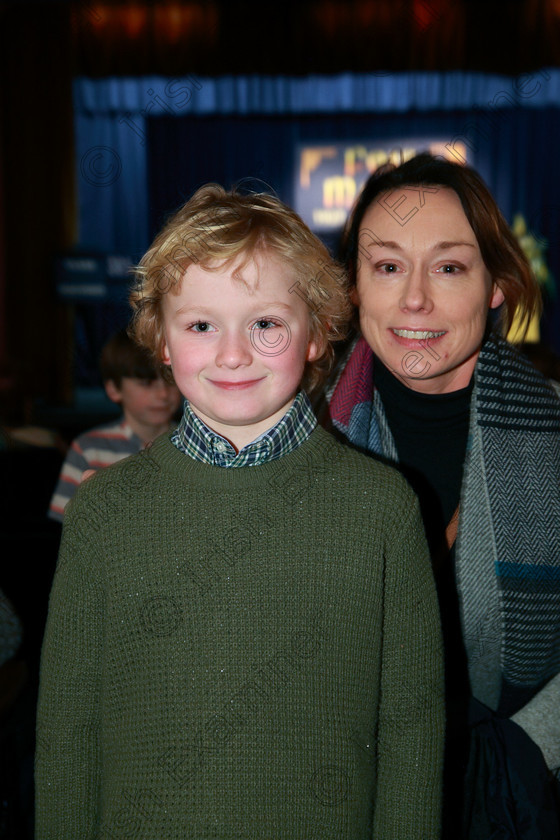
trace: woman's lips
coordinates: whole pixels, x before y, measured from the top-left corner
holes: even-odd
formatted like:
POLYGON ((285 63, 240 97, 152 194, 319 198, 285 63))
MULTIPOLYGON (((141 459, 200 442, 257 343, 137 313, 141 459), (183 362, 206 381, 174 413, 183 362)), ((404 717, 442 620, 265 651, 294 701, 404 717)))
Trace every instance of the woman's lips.
POLYGON ((390 328, 390 332, 397 343, 404 347, 413 348, 432 346, 438 343, 445 335, 447 331, 443 330, 411 329, 413 328, 390 328))
POLYGON ((442 330, 437 331, 421 329, 399 328, 391 328, 393 333, 399 337, 417 340, 425 340, 438 338, 445 334, 446 331, 442 330))

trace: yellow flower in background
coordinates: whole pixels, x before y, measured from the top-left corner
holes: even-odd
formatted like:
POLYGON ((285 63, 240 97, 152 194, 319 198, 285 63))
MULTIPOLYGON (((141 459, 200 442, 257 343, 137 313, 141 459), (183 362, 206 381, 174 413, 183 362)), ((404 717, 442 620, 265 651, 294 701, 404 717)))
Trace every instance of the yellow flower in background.
MULTIPOLYGON (((547 293, 551 296, 555 295, 555 288, 554 279, 547 265, 545 258, 545 252, 548 246, 545 239, 537 236, 527 230, 527 224, 522 214, 518 213, 514 218, 512 230, 528 260, 534 275, 542 291, 547 293)), ((540 332, 539 319, 536 315, 531 319, 526 335, 522 328, 521 319, 516 316, 508 333, 507 340, 513 343, 524 341, 534 343, 540 341, 540 332)))

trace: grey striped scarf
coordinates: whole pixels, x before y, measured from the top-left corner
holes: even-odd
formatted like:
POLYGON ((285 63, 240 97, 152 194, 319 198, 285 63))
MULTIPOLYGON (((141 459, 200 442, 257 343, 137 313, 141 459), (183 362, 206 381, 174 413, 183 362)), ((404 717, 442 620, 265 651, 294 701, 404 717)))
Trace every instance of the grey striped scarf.
MULTIPOLYGON (((560 401, 551 385, 505 341, 494 334, 485 342, 477 362, 471 409, 470 433, 461 494, 461 512, 456 548, 456 573, 473 694, 508 716, 524 705, 547 681, 560 672, 560 401)), ((396 461, 396 452, 373 381, 373 356, 362 338, 354 346, 327 398, 333 425, 356 446, 396 461)))

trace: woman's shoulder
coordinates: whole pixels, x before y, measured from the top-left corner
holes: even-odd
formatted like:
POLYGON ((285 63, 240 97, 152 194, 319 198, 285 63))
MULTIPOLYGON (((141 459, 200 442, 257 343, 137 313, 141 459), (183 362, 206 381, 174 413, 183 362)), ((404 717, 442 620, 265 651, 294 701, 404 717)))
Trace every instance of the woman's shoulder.
POLYGON ((560 427, 560 404, 559 389, 538 370, 526 356, 500 336, 493 334, 484 344, 477 363, 475 375, 477 408, 480 417, 486 425, 491 423, 497 427, 531 431, 558 431, 560 427))
POLYGON ((477 373, 484 373, 488 376, 496 375, 499 371, 517 379, 519 383, 532 383, 543 388, 547 391, 557 394, 560 388, 560 383, 554 381, 535 364, 536 356, 527 351, 527 345, 521 346, 512 344, 496 332, 492 332, 483 345, 477 364, 477 373))

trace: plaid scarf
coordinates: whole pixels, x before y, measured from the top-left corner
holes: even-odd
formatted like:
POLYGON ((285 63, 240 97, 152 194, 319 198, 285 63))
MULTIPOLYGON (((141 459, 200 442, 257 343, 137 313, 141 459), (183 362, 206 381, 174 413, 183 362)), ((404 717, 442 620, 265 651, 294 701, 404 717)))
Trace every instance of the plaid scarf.
MULTIPOLYGON (((494 693, 498 710, 507 716, 523 706, 547 681, 560 672, 560 401, 552 386, 502 338, 492 334, 483 346, 476 365, 467 451, 461 494, 460 518, 455 561, 464 637, 474 695, 485 700, 494 693)), ((396 450, 374 382, 374 357, 364 338, 359 338, 344 362, 334 385, 327 395, 332 423, 354 446, 394 462, 398 461, 396 450)))

